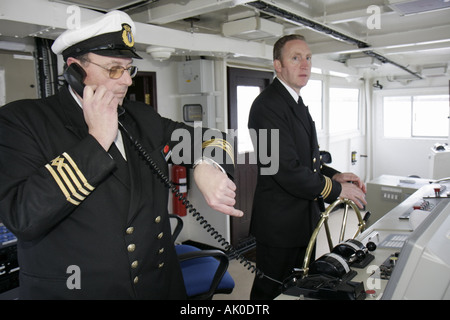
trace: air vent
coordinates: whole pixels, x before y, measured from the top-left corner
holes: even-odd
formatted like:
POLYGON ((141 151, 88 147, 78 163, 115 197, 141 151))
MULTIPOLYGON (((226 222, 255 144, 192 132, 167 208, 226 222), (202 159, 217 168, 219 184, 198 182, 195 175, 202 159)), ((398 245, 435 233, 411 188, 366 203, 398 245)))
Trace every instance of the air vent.
POLYGON ((234 37, 247 40, 254 40, 281 36, 283 33, 283 26, 277 23, 258 17, 250 17, 239 20, 227 22, 223 24, 222 29, 223 35, 227 37, 234 37))
POLYGON ((424 12, 440 10, 450 8, 450 1, 446 0, 391 0, 387 0, 388 6, 400 15, 408 15, 422 13, 424 12))
POLYGON ((438 76, 442 76, 446 74, 447 70, 447 65, 441 65, 439 66, 426 66, 422 69, 421 74, 424 76, 429 77, 438 76))

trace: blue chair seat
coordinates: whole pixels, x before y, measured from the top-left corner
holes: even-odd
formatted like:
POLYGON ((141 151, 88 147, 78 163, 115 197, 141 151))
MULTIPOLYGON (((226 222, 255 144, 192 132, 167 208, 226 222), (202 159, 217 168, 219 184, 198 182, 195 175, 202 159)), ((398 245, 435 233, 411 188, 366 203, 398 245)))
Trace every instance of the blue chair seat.
POLYGON ((185 285, 189 299, 211 299, 214 293, 231 293, 234 288, 235 284, 230 274, 226 271, 228 266, 228 258, 221 250, 202 250, 190 245, 182 244, 175 246, 176 251, 179 258, 185 285), (215 290, 214 289, 217 281, 220 281, 215 290), (223 276, 219 276, 222 272, 223 276))

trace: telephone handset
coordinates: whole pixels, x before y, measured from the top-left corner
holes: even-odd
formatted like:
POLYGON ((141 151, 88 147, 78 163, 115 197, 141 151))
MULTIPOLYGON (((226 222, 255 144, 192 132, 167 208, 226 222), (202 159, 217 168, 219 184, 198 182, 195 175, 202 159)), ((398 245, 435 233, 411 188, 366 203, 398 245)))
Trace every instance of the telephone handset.
MULTIPOLYGON (((64 78, 74 91, 81 97, 83 97, 84 88, 85 86, 84 81, 87 75, 83 68, 78 64, 73 62, 70 66, 69 65, 63 74, 64 78)), ((122 113, 123 115, 124 110, 123 107, 119 106, 118 109, 119 117, 122 113)))
POLYGON ((69 66, 68 66, 63 75, 64 78, 74 91, 81 97, 83 97, 83 93, 84 89, 85 86, 84 81, 86 77, 86 73, 82 67, 78 64, 77 63, 73 63, 69 66))

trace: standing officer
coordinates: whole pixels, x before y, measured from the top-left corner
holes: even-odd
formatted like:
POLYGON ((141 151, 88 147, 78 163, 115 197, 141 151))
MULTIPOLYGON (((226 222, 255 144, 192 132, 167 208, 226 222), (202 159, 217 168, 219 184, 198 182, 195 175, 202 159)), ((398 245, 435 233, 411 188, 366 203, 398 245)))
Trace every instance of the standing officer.
MULTIPOLYGON (((306 85, 310 76, 312 54, 304 38, 299 35, 288 35, 278 40, 273 49, 273 62, 277 77, 254 101, 250 113, 248 127, 254 129, 258 133, 260 129, 279 130, 279 171, 273 175, 259 175, 254 197, 251 227, 251 232, 256 238, 256 266, 269 277, 281 282, 289 276, 293 268, 301 266, 309 240, 320 216, 318 201, 332 202, 338 197, 353 200, 361 207, 365 203, 365 186, 357 176, 352 173, 340 173, 336 170, 321 164, 315 126, 300 96, 300 89, 306 85)), ((282 292, 280 284, 267 278, 255 277, 250 299, 273 299, 282 292)), ((259 162, 258 167, 264 166, 259 162)))
MULTIPOLYGON (((118 126, 119 120, 128 132, 144 146, 150 156, 167 176, 168 168, 164 151, 173 146, 171 136, 175 129, 192 130, 189 126, 163 118, 145 104, 124 99, 137 69, 132 64, 134 58, 140 59, 134 46, 135 24, 124 12, 113 11, 85 24, 81 28, 65 31, 55 42, 52 48, 55 53, 62 54, 67 65, 66 74, 72 76, 70 86, 63 86, 56 95, 44 99, 16 101, 0 108, 0 219, 16 235, 20 268, 20 299, 184 299, 186 294, 180 269, 172 241, 168 212, 168 191, 140 158, 134 147, 118 126), (77 90, 81 81, 86 87, 77 90)), ((241 216, 242 212, 234 208, 234 184, 225 173, 205 162, 198 161, 194 173, 195 180, 210 206, 229 215, 241 216)), ((231 152, 226 140, 218 139, 214 142, 204 143, 204 148, 214 148, 217 154, 223 154, 223 169, 232 174, 232 161, 225 159, 231 152)))

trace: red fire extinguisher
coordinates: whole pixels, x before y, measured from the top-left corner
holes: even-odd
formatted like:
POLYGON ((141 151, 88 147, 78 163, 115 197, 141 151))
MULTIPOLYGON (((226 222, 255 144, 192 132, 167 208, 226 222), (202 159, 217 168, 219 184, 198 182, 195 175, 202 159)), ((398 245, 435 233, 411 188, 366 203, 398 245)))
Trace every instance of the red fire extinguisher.
MULTIPOLYGON (((187 197, 187 172, 186 167, 177 165, 172 165, 172 183, 177 187, 179 191, 183 196, 183 197, 187 197)), ((182 216, 186 216, 186 207, 179 198, 173 195, 173 213, 182 216)))

